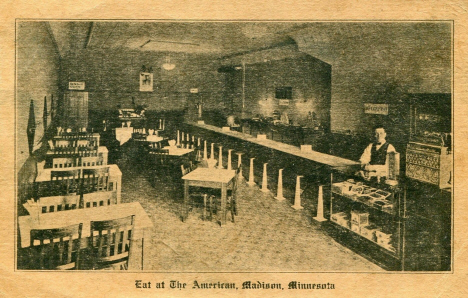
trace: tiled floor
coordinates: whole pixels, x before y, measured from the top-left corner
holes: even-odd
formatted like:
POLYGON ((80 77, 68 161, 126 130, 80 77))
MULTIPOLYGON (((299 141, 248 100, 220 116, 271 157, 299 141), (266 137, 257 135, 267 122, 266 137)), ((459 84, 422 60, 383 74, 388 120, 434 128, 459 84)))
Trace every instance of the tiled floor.
POLYGON ((349 250, 336 242, 321 229, 320 224, 311 219, 312 215, 306 209, 299 211, 292 209, 287 201, 279 202, 271 195, 262 193, 257 187, 250 187, 243 183, 239 184, 238 208, 239 214, 235 219, 235 223, 229 222, 221 227, 214 222, 201 220, 201 210, 194 209, 186 222, 182 222, 179 217, 180 207, 183 199, 182 184, 167 178, 160 174, 151 173, 143 163, 136 163, 124 153, 118 164, 123 173, 122 186, 122 202, 139 201, 154 223, 154 229, 148 233, 145 240, 144 261, 144 270, 163 272, 239 272, 243 271, 268 272, 367 272, 382 271, 383 269, 349 250))

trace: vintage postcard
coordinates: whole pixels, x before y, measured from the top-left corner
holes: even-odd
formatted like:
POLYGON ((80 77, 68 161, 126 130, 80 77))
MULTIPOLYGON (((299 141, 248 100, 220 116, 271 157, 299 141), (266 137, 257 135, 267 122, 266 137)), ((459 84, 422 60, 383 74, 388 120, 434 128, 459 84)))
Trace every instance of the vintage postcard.
POLYGON ((139 4, 126 13, 124 6, 104 2, 81 8, 48 2, 36 10, 21 1, 7 6, 2 27, 2 53, 3 126, 4 226, 0 290, 10 296, 91 296, 114 295, 125 297, 272 296, 276 297, 337 296, 385 297, 396 294, 411 297, 462 297, 466 275, 464 182, 465 80, 466 3, 448 0, 435 6, 397 1, 388 6, 359 0, 353 7, 340 0, 329 4, 285 2, 278 7, 268 2, 260 6, 249 4, 162 5, 159 9, 139 4))

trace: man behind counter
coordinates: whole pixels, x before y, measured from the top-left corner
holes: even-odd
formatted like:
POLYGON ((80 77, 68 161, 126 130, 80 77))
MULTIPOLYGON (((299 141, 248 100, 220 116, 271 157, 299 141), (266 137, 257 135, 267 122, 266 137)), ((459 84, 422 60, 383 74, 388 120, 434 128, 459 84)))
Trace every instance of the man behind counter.
POLYGON ((385 129, 382 125, 374 126, 375 138, 375 142, 369 144, 364 151, 360 159, 361 166, 362 170, 361 169, 360 173, 364 178, 369 179, 374 176, 377 177, 383 177, 387 175, 387 168, 386 161, 387 153, 396 152, 395 148, 390 144, 386 140, 386 134, 385 129))

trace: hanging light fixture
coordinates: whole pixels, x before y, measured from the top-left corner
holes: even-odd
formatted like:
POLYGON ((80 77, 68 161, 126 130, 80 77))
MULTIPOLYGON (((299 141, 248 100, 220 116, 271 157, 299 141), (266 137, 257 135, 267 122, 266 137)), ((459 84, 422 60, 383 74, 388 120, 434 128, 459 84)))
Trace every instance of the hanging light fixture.
POLYGON ((173 63, 171 63, 170 58, 171 57, 167 56, 164 64, 162 64, 162 66, 164 69, 169 71, 174 69, 175 68, 175 64, 173 63))

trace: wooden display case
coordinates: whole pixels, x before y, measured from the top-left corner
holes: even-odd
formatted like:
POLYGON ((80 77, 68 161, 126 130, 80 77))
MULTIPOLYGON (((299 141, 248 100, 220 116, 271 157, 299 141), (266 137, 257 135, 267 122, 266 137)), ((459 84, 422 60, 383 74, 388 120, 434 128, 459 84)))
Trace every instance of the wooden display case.
POLYGON ((406 159, 406 177, 434 185, 443 188, 450 188, 452 183, 452 178, 451 173, 453 157, 451 151, 451 94, 412 94, 411 98, 410 117, 410 141, 407 146, 406 159))

